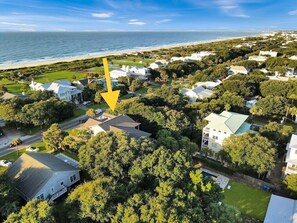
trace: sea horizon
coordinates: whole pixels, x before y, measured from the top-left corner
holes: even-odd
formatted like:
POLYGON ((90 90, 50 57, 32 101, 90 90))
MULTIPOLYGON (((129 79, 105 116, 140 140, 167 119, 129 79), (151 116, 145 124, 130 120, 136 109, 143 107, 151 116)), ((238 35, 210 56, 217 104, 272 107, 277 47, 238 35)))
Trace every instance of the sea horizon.
POLYGON ((9 69, 50 64, 58 62, 65 62, 84 59, 87 59, 115 54, 128 53, 165 48, 182 46, 235 38, 241 38, 249 36, 254 36, 263 33, 263 31, 239 31, 189 31, 185 32, 169 31, 164 32, 154 31, 126 31, 92 32, 12 32, 0 33, 0 70, 9 69), (116 35, 121 32, 121 35, 116 35))

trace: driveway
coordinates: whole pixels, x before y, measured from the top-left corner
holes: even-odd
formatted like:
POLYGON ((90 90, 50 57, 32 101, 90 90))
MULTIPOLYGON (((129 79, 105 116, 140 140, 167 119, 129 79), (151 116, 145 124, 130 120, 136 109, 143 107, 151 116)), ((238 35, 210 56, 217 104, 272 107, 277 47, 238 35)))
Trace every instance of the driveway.
POLYGON ((4 136, 1 136, 0 139, 0 147, 7 145, 9 145, 14 138, 20 138, 25 135, 25 134, 19 131, 14 128, 9 128, 5 127, 3 128, 4 134, 4 136))

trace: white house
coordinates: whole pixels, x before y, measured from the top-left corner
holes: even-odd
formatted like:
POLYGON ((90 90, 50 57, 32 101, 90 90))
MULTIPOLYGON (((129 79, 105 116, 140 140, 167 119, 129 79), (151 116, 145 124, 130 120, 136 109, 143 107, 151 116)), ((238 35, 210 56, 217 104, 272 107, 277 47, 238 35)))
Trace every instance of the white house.
POLYGON ((202 86, 206 88, 207 89, 211 90, 221 84, 223 82, 219 81, 214 82, 212 81, 208 81, 204 82, 197 82, 195 85, 195 87, 199 87, 202 86))
POLYGON ((285 76, 288 77, 296 77, 297 75, 297 69, 291 68, 287 68, 287 70, 285 76))
POLYGON ((9 168, 7 173, 19 193, 21 197, 27 201, 37 198, 51 202, 67 192, 69 188, 74 184, 80 180, 79 170, 71 165, 63 161, 51 154, 45 153, 30 153, 28 154, 24 154, 13 163, 9 168))
POLYGON ((181 94, 182 94, 189 97, 190 98, 190 102, 192 102, 192 103, 197 101, 197 99, 202 99, 207 98, 213 95, 214 92, 210 90, 203 87, 204 86, 201 86, 190 89, 187 89, 185 88, 181 90, 181 94))
POLYGON ((213 55, 215 54, 209 51, 202 51, 200 52, 191 54, 191 55, 192 56, 188 57, 185 58, 191 61, 200 61, 205 57, 212 55, 213 55))
POLYGON ((249 59, 247 60, 253 60, 259 62, 264 62, 268 59, 267 58, 266 56, 249 56, 249 59))
POLYGON ((169 63, 165 60, 158 60, 153 63, 151 63, 149 67, 152 69, 158 69, 164 67, 166 67, 168 64, 169 63))
POLYGON ((71 83, 67 80, 62 80, 54 82, 50 83, 47 83, 43 84, 32 81, 30 85, 28 86, 32 89, 30 90, 39 91, 37 90, 46 91, 52 91, 57 98, 64 101, 72 101, 77 103, 80 101, 82 101, 82 91, 80 90, 76 87, 71 85, 71 83))
POLYGON ((260 51, 259 56, 264 56, 277 57, 278 54, 279 53, 271 50, 269 51, 260 51))
POLYGON ((292 55, 289 59, 293 60, 297 60, 297 56, 295 54, 293 57, 292 55))
POLYGON ((264 223, 297 223, 297 201, 295 200, 276 195, 272 194, 270 200, 266 214, 264 221, 264 223))
POLYGON ((149 71, 149 69, 144 67, 128 66, 123 65, 121 69, 114 70, 110 71, 110 76, 112 79, 116 79, 120 77, 125 77, 127 76, 132 77, 136 77, 142 79, 147 79, 150 74, 149 71))
POLYGON ((284 173, 284 175, 291 174, 297 174, 297 136, 296 134, 292 134, 290 142, 287 145, 286 149, 287 151, 285 159, 286 164, 287 163, 284 173))
POLYGON ((203 128, 201 148, 208 148, 217 153, 222 149, 223 140, 234 134, 241 134, 250 131, 251 124, 247 123, 248 115, 244 115, 237 113, 225 111, 219 114, 212 113, 205 118, 209 123, 203 128))
POLYGON ((251 70, 243 66, 230 66, 229 69, 229 74, 232 75, 239 74, 237 73, 244 74, 248 74, 250 71, 251 70))
POLYGON ((189 62, 190 60, 188 58, 184 57, 172 57, 170 60, 170 62, 178 61, 189 62))
POLYGON ((127 115, 123 115, 115 116, 110 114, 104 113, 102 116, 97 119, 93 119, 91 118, 86 121, 80 128, 83 129, 87 129, 91 131, 94 136, 100 132, 112 131, 115 132, 123 131, 125 132, 130 136, 135 138, 148 137, 152 134, 139 130, 139 127, 141 123, 136 122, 131 118, 127 115))

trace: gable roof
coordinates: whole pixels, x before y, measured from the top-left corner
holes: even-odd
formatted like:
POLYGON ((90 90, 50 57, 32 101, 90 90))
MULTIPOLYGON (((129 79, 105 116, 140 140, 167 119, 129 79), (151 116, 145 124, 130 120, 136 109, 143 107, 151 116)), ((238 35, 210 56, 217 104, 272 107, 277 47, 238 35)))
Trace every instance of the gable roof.
POLYGON ((297 201, 292 199, 287 198, 275 195, 272 195, 270 199, 269 205, 266 214, 264 221, 264 223, 276 223, 274 222, 283 223, 297 223, 297 201))
POLYGON ((53 155, 45 153, 31 153, 29 154, 24 154, 13 163, 9 168, 7 172, 8 176, 12 179, 17 189, 26 200, 31 199, 36 195, 39 191, 53 176, 56 172, 69 171, 77 171, 77 169, 66 163, 62 161, 53 155))
POLYGON ((206 127, 227 132, 234 134, 238 134, 244 132, 241 130, 245 129, 244 130, 248 129, 249 126, 244 125, 244 129, 242 126, 245 122, 249 116, 248 115, 244 115, 237 113, 225 111, 224 111, 220 114, 218 114, 212 113, 205 118, 205 120, 209 121, 208 125, 206 127))
POLYGON ((81 83, 79 84, 83 84, 81 85, 85 86, 89 83, 89 79, 87 78, 83 78, 85 79, 81 79, 77 81, 81 83))
POLYGON ((243 66, 230 66, 230 70, 243 71, 245 72, 249 70, 245 67, 243 66))
POLYGON ((16 97, 17 97, 17 95, 7 92, 5 92, 1 97, 1 99, 6 100, 16 97))

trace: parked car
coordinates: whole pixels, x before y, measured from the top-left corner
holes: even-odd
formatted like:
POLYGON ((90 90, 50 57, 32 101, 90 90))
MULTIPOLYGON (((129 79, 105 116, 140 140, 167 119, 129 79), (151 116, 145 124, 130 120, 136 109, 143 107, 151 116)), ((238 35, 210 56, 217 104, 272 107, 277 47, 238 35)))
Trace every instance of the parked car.
POLYGON ((4 160, 0 160, 0 166, 7 167, 9 167, 12 163, 10 161, 4 160))
POLYGON ((22 143, 21 139, 17 138, 15 139, 13 139, 11 144, 8 146, 13 147, 20 145, 21 143, 22 145, 22 143))
POLYGON ((100 114, 101 112, 102 114, 102 109, 96 109, 95 112, 96 115, 100 114))
POLYGON ((91 103, 91 101, 85 101, 81 104, 86 105, 87 105, 91 103))
POLYGON ((39 152, 39 148, 35 147, 28 146, 26 149, 26 151, 31 152, 39 152))

